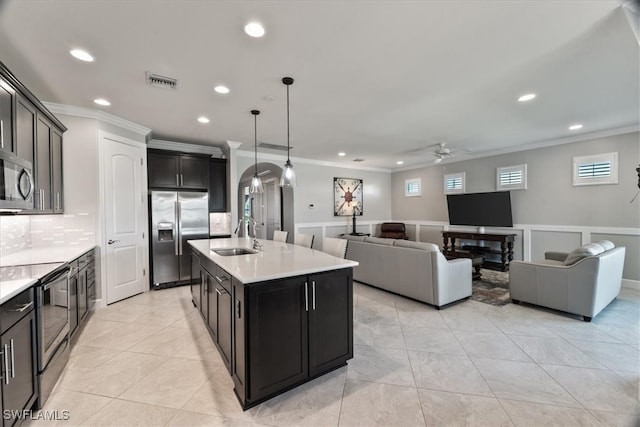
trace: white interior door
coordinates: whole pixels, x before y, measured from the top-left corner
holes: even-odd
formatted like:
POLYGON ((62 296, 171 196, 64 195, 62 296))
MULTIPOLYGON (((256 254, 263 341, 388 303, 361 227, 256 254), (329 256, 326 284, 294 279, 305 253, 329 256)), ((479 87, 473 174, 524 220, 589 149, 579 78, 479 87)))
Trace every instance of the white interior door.
POLYGON ((144 207, 142 164, 145 152, 143 147, 127 143, 125 139, 104 134, 102 138, 104 198, 104 258, 106 285, 106 303, 110 304, 140 293, 144 292, 144 249, 146 242, 144 235, 146 228, 146 211, 144 207))

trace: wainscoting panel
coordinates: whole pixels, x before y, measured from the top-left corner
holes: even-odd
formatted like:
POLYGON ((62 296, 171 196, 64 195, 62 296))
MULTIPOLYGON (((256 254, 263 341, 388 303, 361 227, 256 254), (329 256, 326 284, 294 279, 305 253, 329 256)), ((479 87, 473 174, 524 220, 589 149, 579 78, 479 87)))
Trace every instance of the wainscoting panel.
POLYGON ((564 252, 568 252, 580 246, 582 241, 582 232, 546 231, 531 231, 531 260, 544 260, 544 253, 548 251, 564 252))
POLYGON ((596 242, 603 240, 610 240, 617 246, 625 246, 625 254, 624 277, 631 280, 640 280, 640 263, 637 261, 640 260, 640 238, 636 236, 602 233, 591 233, 591 241, 596 242))

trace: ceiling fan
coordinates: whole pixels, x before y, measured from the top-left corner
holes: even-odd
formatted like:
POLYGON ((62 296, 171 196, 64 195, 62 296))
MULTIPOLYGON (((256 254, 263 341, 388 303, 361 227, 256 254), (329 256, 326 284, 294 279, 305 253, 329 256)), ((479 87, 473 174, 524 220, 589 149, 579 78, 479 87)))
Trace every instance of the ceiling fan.
POLYGON ((434 151, 429 154, 435 157, 434 163, 439 163, 448 158, 453 157, 454 153, 462 151, 469 151, 469 149, 464 148, 466 149, 451 150, 448 148, 446 148, 446 143, 442 142, 430 146, 432 147, 436 147, 434 151))

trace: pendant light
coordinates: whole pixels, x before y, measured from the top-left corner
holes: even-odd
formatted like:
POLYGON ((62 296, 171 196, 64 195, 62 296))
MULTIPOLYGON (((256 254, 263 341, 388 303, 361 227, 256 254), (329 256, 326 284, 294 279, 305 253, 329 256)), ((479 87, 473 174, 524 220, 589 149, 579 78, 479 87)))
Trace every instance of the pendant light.
POLYGON ((290 146, 290 137, 289 114, 289 86, 294 83, 294 79, 290 77, 284 77, 282 80, 283 84, 285 84, 287 88, 287 159, 280 181, 280 187, 296 187, 296 179, 294 170, 289 158, 290 146))
POLYGON ((254 117, 254 155, 255 153, 254 162, 254 174, 252 178, 249 192, 253 194, 254 193, 264 193, 263 183, 258 175, 257 160, 257 116, 261 112, 258 110, 251 110, 251 113, 254 117))

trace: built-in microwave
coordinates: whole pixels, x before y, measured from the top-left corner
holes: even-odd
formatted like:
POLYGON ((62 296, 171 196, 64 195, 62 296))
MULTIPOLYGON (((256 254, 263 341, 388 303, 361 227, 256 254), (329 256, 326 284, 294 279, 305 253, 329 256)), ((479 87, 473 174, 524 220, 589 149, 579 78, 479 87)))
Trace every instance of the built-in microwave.
POLYGON ((32 166, 31 162, 21 159, 12 154, 0 150, 0 212, 8 212, 17 211, 25 209, 33 209, 34 205, 34 184, 32 176, 32 166))

